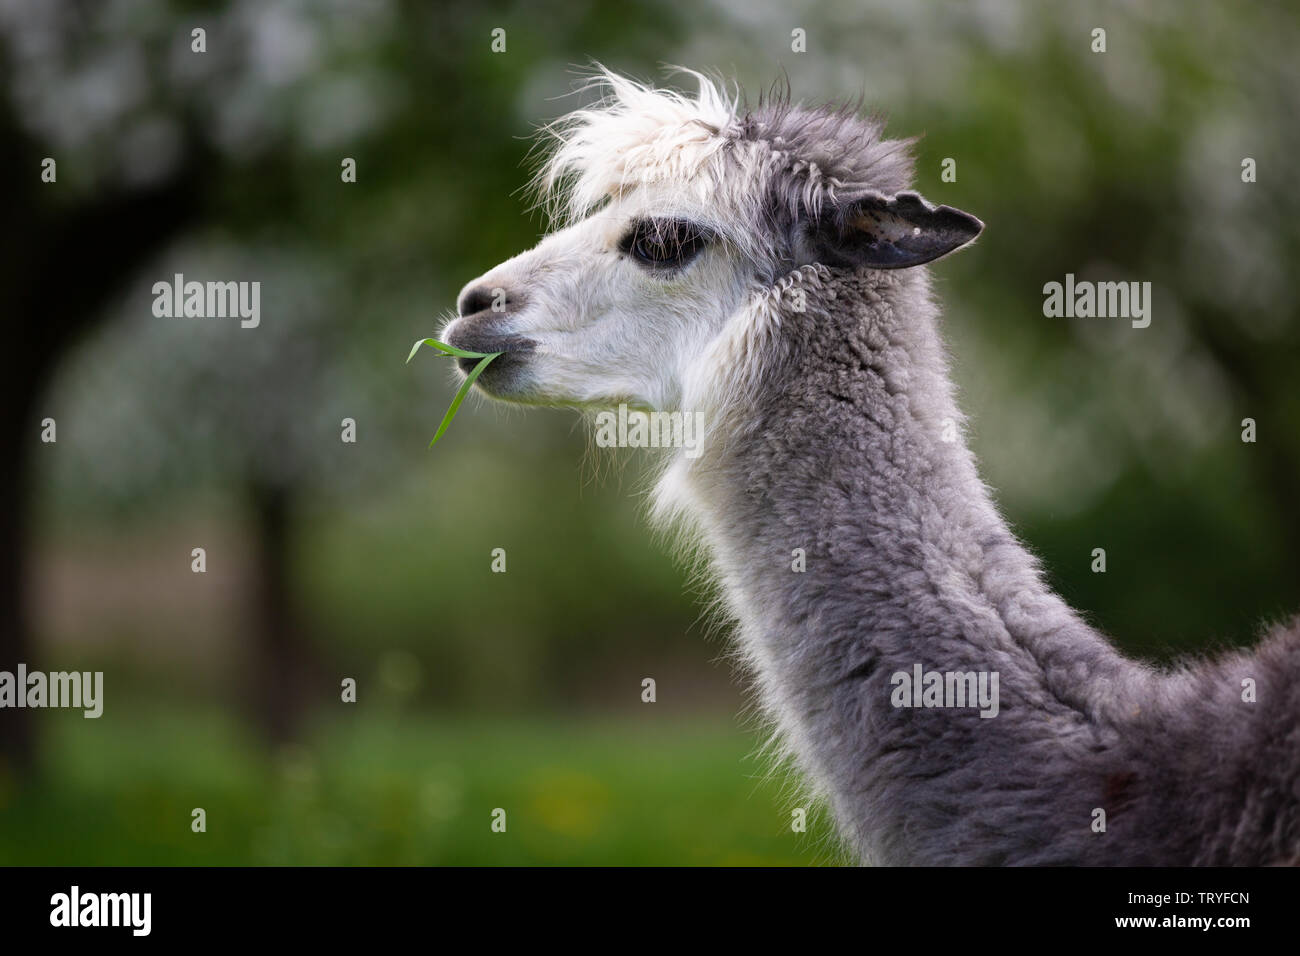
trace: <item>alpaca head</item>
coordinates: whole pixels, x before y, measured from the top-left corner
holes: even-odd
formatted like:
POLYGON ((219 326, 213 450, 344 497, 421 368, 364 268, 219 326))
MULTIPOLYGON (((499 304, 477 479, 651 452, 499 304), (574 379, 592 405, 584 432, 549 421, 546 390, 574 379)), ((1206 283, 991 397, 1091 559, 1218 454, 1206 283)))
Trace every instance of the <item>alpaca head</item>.
POLYGON ((696 97, 647 87, 608 72, 595 79, 609 94, 598 106, 572 113, 547 129, 553 143, 537 176, 538 195, 561 226, 534 247, 468 283, 458 299, 458 315, 443 331, 444 340, 464 350, 504 353, 478 381, 494 397, 525 403, 587 406, 623 403, 655 409, 681 408, 689 380, 702 378, 700 363, 729 322, 736 322, 785 276, 812 263, 845 268, 899 269, 929 262, 973 240, 982 227, 978 220, 953 208, 931 206, 907 190, 912 174, 907 142, 881 139, 881 124, 849 109, 805 109, 780 98, 744 112, 735 99, 701 75, 696 97))

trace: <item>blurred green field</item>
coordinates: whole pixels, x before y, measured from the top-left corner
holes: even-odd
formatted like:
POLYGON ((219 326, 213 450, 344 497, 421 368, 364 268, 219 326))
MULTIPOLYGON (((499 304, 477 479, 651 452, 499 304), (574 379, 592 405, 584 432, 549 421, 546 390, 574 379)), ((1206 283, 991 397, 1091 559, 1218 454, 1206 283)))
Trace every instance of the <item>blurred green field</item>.
POLYGON ((792 833, 788 779, 766 775, 767 762, 755 755, 757 738, 733 724, 623 720, 474 722, 455 719, 365 717, 317 724, 304 745, 270 757, 219 711, 197 719, 193 711, 120 715, 112 721, 63 718, 49 728, 43 781, 22 793, 8 785, 0 795, 0 865, 535 865, 804 865, 837 861, 826 819, 814 813, 805 834, 792 833), (207 833, 191 833, 191 810, 206 809, 207 833), (507 810, 506 833, 491 832, 491 811, 507 810))

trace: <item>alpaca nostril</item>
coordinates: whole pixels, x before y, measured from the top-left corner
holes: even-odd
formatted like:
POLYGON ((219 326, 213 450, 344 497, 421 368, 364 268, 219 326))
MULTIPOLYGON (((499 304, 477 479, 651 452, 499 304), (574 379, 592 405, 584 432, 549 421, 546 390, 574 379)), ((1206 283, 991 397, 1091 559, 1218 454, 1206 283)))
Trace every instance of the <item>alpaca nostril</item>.
POLYGON ((502 288, 480 285, 464 291, 458 304, 458 312, 461 317, 492 309, 503 312, 509 303, 506 291, 502 288))

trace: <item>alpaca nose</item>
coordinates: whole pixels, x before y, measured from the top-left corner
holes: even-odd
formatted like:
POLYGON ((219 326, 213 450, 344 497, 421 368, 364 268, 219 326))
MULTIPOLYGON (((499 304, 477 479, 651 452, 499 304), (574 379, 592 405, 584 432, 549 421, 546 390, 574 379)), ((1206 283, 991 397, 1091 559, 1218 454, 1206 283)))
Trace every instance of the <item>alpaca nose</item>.
POLYGON ((458 313, 462 317, 488 310, 504 312, 511 303, 513 297, 503 288, 483 284, 470 287, 461 293, 458 303, 458 313))

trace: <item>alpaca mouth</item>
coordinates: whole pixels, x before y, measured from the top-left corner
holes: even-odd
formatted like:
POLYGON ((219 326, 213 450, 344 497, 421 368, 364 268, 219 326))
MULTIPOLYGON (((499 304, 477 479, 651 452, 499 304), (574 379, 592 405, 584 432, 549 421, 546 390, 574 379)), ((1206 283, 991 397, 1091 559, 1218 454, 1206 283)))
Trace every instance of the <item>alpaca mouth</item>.
MULTIPOLYGON (((486 354, 501 353, 488 367, 495 369, 517 364, 523 355, 534 350, 537 343, 520 336, 478 336, 466 335, 448 343, 463 350, 486 354)), ((462 373, 470 374, 482 359, 459 357, 455 360, 462 373)))
MULTIPOLYGON (((461 319, 448 328, 445 341, 452 347, 466 351, 485 354, 502 353, 491 365, 492 367, 510 364, 507 360, 536 348, 536 342, 523 336, 492 328, 499 323, 500 317, 493 315, 472 315, 461 319)), ((458 357, 456 361, 460 369, 468 375, 482 358, 466 358, 458 357)))

